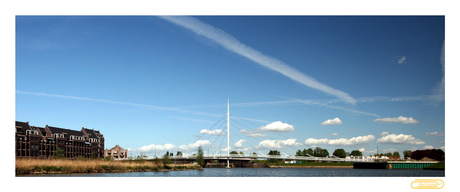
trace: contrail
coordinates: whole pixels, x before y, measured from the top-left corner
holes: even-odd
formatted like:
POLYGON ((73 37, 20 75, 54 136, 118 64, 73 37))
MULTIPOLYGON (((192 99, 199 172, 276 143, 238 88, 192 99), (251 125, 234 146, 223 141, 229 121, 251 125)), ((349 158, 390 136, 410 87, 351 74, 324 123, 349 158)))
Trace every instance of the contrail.
MULTIPOLYGON (((179 108, 165 107, 143 104, 124 102, 115 101, 109 100, 99 99, 83 97, 79 97, 66 95, 52 94, 47 93, 31 92, 22 91, 16 90, 16 94, 30 95, 55 98, 66 99, 86 101, 114 104, 120 105, 124 105, 138 107, 148 108, 156 110, 173 111, 184 113, 199 115, 204 116, 218 117, 222 117, 222 114, 218 114, 202 112, 187 110, 179 108)), ((188 120, 206 122, 211 122, 209 121, 202 120, 187 118, 176 117, 172 116, 168 116, 168 117, 180 119, 184 120, 188 120)), ((261 120, 242 117, 238 117, 246 120, 268 123, 273 122, 271 121, 261 120)))
POLYGON ((199 35, 206 37, 219 44, 224 48, 247 58, 261 65, 284 75, 304 85, 327 93, 335 96, 349 103, 356 104, 356 100, 344 92, 333 88, 320 82, 309 76, 304 74, 298 70, 280 60, 264 54, 244 44, 229 34, 221 30, 192 17, 172 16, 161 16, 160 18, 188 29, 199 35))
POLYGON ((17 89, 16 93, 19 94, 31 95, 49 97, 65 99, 88 101, 104 103, 133 106, 138 107, 150 108, 151 109, 158 110, 175 111, 185 113, 194 114, 206 116, 214 116, 219 117, 223 115, 219 114, 216 114, 201 112, 187 110, 176 108, 166 107, 162 107, 151 105, 132 103, 107 100, 90 98, 73 96, 63 95, 44 93, 31 92, 19 91, 17 89))

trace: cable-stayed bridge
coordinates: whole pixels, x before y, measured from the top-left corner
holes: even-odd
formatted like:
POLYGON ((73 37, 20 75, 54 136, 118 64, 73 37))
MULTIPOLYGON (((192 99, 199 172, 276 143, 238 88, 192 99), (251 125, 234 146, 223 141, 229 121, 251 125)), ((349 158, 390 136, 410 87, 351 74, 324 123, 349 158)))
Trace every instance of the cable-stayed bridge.
MULTIPOLYGON (((270 160, 293 161, 305 161, 328 162, 374 162, 375 159, 369 158, 341 158, 333 156, 329 157, 324 157, 302 156, 276 155, 263 155, 265 154, 257 155, 248 155, 232 154, 227 155, 204 155, 203 158, 206 161, 210 161, 214 160, 221 161, 240 161, 263 160, 270 160)), ((178 156, 171 157, 171 161, 196 161, 198 155, 190 155, 192 156, 176 157, 178 156)), ((154 158, 148 158, 145 160, 154 160, 154 158)))
MULTIPOLYGON (((333 156, 329 157, 323 157, 303 156, 299 156, 277 155, 248 155, 230 154, 229 156, 225 155, 211 156, 204 156, 204 159, 223 159, 238 160, 247 159, 256 160, 254 159, 261 160, 274 160, 295 161, 316 161, 323 162, 321 161, 330 162, 369 162, 374 161, 373 159, 355 158, 341 158, 333 156)), ((191 156, 185 157, 178 157, 181 159, 195 159, 197 158, 196 154, 191 156)))
MULTIPOLYGON (((240 129, 240 133, 247 131, 246 128, 256 133, 257 129, 253 129, 241 123, 233 121, 232 125, 237 124, 236 126, 230 126, 230 105, 228 101, 227 108, 227 114, 223 117, 208 130, 206 129, 204 134, 196 140, 199 141, 204 135, 220 137, 220 146, 215 145, 219 139, 214 139, 210 145, 205 149, 209 153, 203 154, 204 160, 209 161, 216 160, 220 162, 227 161, 227 168, 230 168, 230 161, 239 161, 262 160, 272 160, 295 161, 312 161, 343 162, 354 162, 373 161, 373 159, 365 158, 357 159, 359 158, 340 158, 335 156, 325 157, 315 157, 309 154, 305 156, 293 156, 284 153, 277 155, 264 154, 258 150, 259 154, 255 153, 245 154, 240 153, 236 154, 231 154, 230 151, 231 147, 230 144, 230 140, 232 140, 233 146, 232 150, 239 150, 237 146, 241 147, 243 144, 235 144, 243 140, 245 143, 250 145, 248 142, 237 134, 232 134, 241 138, 238 142, 234 142, 230 136, 231 131, 230 127, 238 129, 244 126, 244 130, 240 129), (225 128, 215 127, 216 125, 225 126, 225 128), (226 146, 222 145, 226 139, 226 146), (226 151, 226 154, 220 154, 225 151, 226 151), (213 153, 210 153, 212 147, 213 153), (226 118, 226 121, 222 120, 226 118)), ((182 161, 193 161, 197 159, 197 154, 180 157, 171 157, 171 160, 182 161)), ((243 118, 237 117, 238 118, 254 125, 261 127, 243 118)), ((252 149, 257 151, 258 147, 252 145, 252 149)), ((152 158, 146 160, 154 160, 152 158)))

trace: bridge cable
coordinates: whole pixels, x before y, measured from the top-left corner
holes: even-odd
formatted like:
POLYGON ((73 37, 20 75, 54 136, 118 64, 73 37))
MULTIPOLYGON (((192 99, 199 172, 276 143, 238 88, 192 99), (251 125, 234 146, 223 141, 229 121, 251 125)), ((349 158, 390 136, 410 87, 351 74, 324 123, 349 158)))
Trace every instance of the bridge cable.
MULTIPOLYGON (((225 134, 221 134, 223 133, 225 133, 224 130, 225 130, 226 129, 222 129, 223 131, 222 131, 220 135, 219 133, 217 136, 215 135, 209 135, 209 137, 208 138, 213 136, 216 136, 216 138, 211 144, 208 148, 208 150, 209 152, 209 148, 210 150, 212 146, 213 147, 215 142, 220 138, 218 137, 225 135, 225 134)), ((221 137, 221 139, 222 139, 220 144, 217 150, 219 151, 216 151, 220 153, 221 152, 220 149, 222 146, 223 140, 224 142, 224 137, 221 137)), ((223 125, 224 127, 225 122, 224 120, 219 127, 220 129, 223 125)))
MULTIPOLYGON (((211 130, 220 122, 227 116, 225 114, 223 117, 212 126, 210 126, 212 127, 208 129, 211 130)), ((198 137, 199 138, 195 140, 195 143, 199 140, 204 136, 207 134, 202 134, 202 135, 198 137)), ((205 139, 209 140, 210 137, 212 137, 212 135, 207 135, 209 136, 205 139)), ((211 146, 213 145, 215 141, 212 143, 211 142, 211 146)), ((208 152, 209 150, 210 146, 209 148, 208 146, 208 152)), ((224 123, 226 122, 224 121, 223 121, 224 123)), ((222 122, 221 125, 223 124, 222 122)))
MULTIPOLYGON (((231 115, 238 118, 249 123, 259 127, 263 127, 252 122, 247 120, 244 118, 233 115, 231 115)), ((290 138, 286 136, 276 132, 271 132, 269 133, 274 133, 285 138, 289 139, 290 138)), ((248 128, 254 131, 257 131, 257 129, 252 129, 236 121, 233 121, 248 128)), ((284 147, 288 147, 295 150, 296 151, 300 149, 295 148, 292 146, 286 146, 284 147)), ((267 135, 268 138, 276 140, 276 139, 267 135)), ((253 137, 260 142, 262 141, 256 137, 253 137)))

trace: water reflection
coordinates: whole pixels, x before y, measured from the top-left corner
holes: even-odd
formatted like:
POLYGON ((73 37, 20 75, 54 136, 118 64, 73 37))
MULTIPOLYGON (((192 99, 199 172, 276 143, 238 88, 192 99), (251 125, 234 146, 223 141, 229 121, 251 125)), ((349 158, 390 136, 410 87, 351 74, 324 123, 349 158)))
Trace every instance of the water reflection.
POLYGON ((175 171, 159 172, 139 172, 117 173, 102 173, 80 174, 58 174, 36 175, 24 175, 18 177, 34 177, 38 176, 45 177, 445 177, 445 171, 431 170, 407 169, 392 170, 386 169, 349 169, 319 168, 284 168, 280 169, 260 168, 235 168, 231 169, 217 168, 206 168, 202 170, 175 171))

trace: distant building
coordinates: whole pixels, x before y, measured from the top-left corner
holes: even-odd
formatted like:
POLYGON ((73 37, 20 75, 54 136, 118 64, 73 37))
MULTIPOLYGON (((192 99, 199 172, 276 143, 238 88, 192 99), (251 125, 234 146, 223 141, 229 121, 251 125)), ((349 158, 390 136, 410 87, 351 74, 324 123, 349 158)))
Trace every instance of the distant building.
POLYGON ((75 158, 80 157, 89 158, 93 157, 102 158, 104 154, 104 137, 98 130, 83 128, 79 131, 55 127, 46 125, 44 128, 35 126, 30 126, 28 122, 24 122, 16 121, 15 132, 15 150, 16 157, 25 157, 48 158, 52 157, 55 153, 58 147, 63 151, 62 155, 66 158, 75 158))
POLYGON ((115 159, 128 159, 128 150, 126 149, 121 148, 119 145, 116 145, 116 146, 108 150, 104 150, 104 158, 109 156, 115 159))

